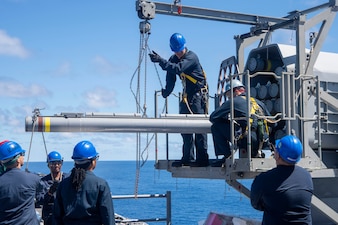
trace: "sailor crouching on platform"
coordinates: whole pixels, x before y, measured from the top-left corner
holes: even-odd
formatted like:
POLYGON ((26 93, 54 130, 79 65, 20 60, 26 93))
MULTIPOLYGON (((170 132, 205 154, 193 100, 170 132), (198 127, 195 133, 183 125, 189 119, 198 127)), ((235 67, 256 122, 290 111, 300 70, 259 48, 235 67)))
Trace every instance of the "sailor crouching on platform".
POLYGON ((35 200, 36 190, 39 184, 40 178, 38 175, 20 170, 24 163, 24 158, 25 152, 17 142, 7 140, 0 143, 0 161, 4 168, 5 172, 0 177, 0 224, 13 225, 23 224, 38 225, 39 223, 35 209, 35 200))
MULTIPOLYGON (((230 82, 227 82, 225 89, 225 93, 228 99, 210 115, 209 119, 212 124, 211 129, 215 151, 215 155, 217 156, 223 155, 223 158, 213 162, 211 166, 218 167, 222 166, 227 158, 231 156, 230 144, 231 140, 230 116, 231 108, 230 92, 231 86, 230 82)), ((233 101, 234 113, 234 118, 246 118, 248 109, 247 110, 246 89, 242 82, 238 80, 232 80, 233 101)), ((263 157, 259 155, 259 151, 262 147, 263 141, 268 141, 269 133, 266 121, 262 121, 262 129, 258 129, 258 120, 252 120, 251 129, 251 157, 263 157), (262 130, 262 133, 258 132, 262 130)), ((247 140, 245 135, 247 127, 247 119, 237 119, 235 126, 235 135, 237 138, 237 147, 246 149, 247 140)), ((250 110, 252 114, 257 113, 268 116, 270 114, 267 108, 263 102, 251 97, 250 99, 251 107, 255 107, 250 110)))
MULTIPOLYGON (((177 79, 176 74, 182 80, 183 92, 182 101, 180 102, 179 111, 180 114, 208 114, 208 87, 205 74, 196 54, 186 48, 186 41, 182 34, 174 33, 170 39, 170 47, 174 54, 167 60, 164 59, 155 52, 149 54, 151 61, 155 63, 159 63, 159 65, 163 70, 167 71, 166 76, 166 84, 165 89, 162 89, 162 96, 165 98, 169 96, 173 90, 177 79)), ((181 134, 183 141, 183 145, 182 149, 183 155, 180 161, 173 162, 172 166, 179 167, 183 165, 192 166, 209 166, 209 159, 207 151, 207 133, 195 134, 195 138, 192 134, 181 134), (196 148, 196 161, 194 161, 194 144, 196 148)))
POLYGON ((295 165, 301 158, 303 147, 300 141, 296 136, 288 135, 276 141, 276 148, 274 156, 277 167, 274 168, 257 176, 254 180, 251 187, 251 195, 250 197, 252 206, 258 210, 264 211, 262 225, 274 224, 279 225, 297 224, 312 225, 311 210, 311 200, 313 192, 313 183, 310 173, 305 169, 295 165))
POLYGON ((109 185, 105 180, 95 175, 93 171, 96 167, 99 156, 93 144, 88 141, 80 141, 74 148, 72 158, 74 161, 74 167, 71 172, 70 176, 61 181, 57 189, 56 199, 54 203, 53 222, 54 225, 71 225, 75 224, 88 225, 115 225, 115 220, 113 204, 109 185))
POLYGON ((37 191, 36 197, 37 203, 36 201, 36 206, 41 207, 42 205, 42 218, 45 225, 52 225, 52 218, 54 202, 55 197, 57 188, 59 184, 64 178, 68 176, 68 174, 62 172, 63 158, 60 153, 56 151, 51 151, 47 156, 47 165, 50 170, 50 174, 47 175, 41 178, 40 184, 37 191))

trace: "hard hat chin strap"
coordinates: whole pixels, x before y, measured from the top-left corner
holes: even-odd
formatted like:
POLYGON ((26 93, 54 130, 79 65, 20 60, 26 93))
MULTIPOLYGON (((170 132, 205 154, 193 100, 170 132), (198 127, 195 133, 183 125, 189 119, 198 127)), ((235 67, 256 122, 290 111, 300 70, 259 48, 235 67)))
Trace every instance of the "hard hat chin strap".
POLYGON ((17 155, 12 158, 8 159, 2 161, 2 163, 6 168, 10 167, 17 162, 17 160, 20 156, 20 154, 17 155))

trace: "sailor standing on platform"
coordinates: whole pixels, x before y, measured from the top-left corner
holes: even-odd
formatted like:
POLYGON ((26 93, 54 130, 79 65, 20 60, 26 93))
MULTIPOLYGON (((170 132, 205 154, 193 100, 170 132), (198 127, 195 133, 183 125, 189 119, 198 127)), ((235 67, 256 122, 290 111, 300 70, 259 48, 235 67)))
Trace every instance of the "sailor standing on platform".
MULTIPOLYGON (((164 59, 155 52, 149 54, 152 62, 159 63, 159 65, 163 70, 167 71, 166 78, 166 85, 165 89, 162 89, 162 96, 165 98, 169 96, 173 90, 177 79, 176 74, 182 80, 183 90, 183 94, 179 109, 179 114, 207 114, 208 100, 208 88, 205 74, 196 54, 186 48, 186 41, 182 34, 174 33, 170 39, 170 47, 174 54, 167 60, 164 59)), ((183 141, 183 145, 182 149, 183 155, 180 161, 174 162, 171 166, 179 167, 183 165, 196 166, 209 166, 209 159, 207 151, 207 133, 195 134, 195 139, 193 134, 181 134, 183 141), (194 161, 194 144, 196 148, 196 161, 194 161)))

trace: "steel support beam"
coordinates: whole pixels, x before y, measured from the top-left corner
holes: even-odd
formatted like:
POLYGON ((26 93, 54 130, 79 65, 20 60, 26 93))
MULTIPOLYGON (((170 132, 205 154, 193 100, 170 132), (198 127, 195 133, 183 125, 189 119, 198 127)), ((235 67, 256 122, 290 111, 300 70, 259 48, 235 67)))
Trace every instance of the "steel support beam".
POLYGON ((251 14, 238 13, 226 11, 217 10, 202 8, 187 6, 171 4, 159 2, 152 2, 156 5, 155 13, 161 14, 193 18, 211 20, 223 22, 228 22, 249 25, 266 24, 271 23, 273 24, 288 21, 288 18, 280 18, 263 16, 251 14), (182 11, 179 10, 181 7, 182 11))

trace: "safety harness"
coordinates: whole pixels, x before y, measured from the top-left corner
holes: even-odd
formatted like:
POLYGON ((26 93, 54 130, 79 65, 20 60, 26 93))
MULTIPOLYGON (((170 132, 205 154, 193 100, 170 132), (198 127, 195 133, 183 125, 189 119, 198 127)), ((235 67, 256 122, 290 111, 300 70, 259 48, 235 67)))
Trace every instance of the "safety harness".
MULTIPOLYGON (((190 107, 188 101, 186 90, 186 80, 190 81, 191 82, 195 85, 197 85, 201 88, 200 89, 202 96, 202 100, 205 104, 205 114, 208 114, 208 103, 209 95, 207 82, 204 84, 191 76, 182 72, 180 75, 180 80, 181 78, 184 94, 183 92, 182 100, 186 105, 190 113, 193 114, 193 112, 190 107)), ((206 74, 202 68, 203 75, 206 82, 206 74)))
MULTIPOLYGON (((258 138, 259 144, 258 153, 262 150, 264 143, 268 141, 269 134, 269 130, 267 122, 267 120, 261 117, 265 116, 265 115, 262 109, 258 104, 255 99, 256 98, 250 97, 250 120, 249 118, 250 123, 250 127, 253 128, 253 124, 257 124, 255 128, 256 128, 257 140, 258 138)), ((248 127, 247 125, 245 132, 244 132, 240 135, 238 139, 240 140, 246 137, 248 133, 248 127)), ((241 97, 246 98, 245 96, 241 96, 241 97)))

